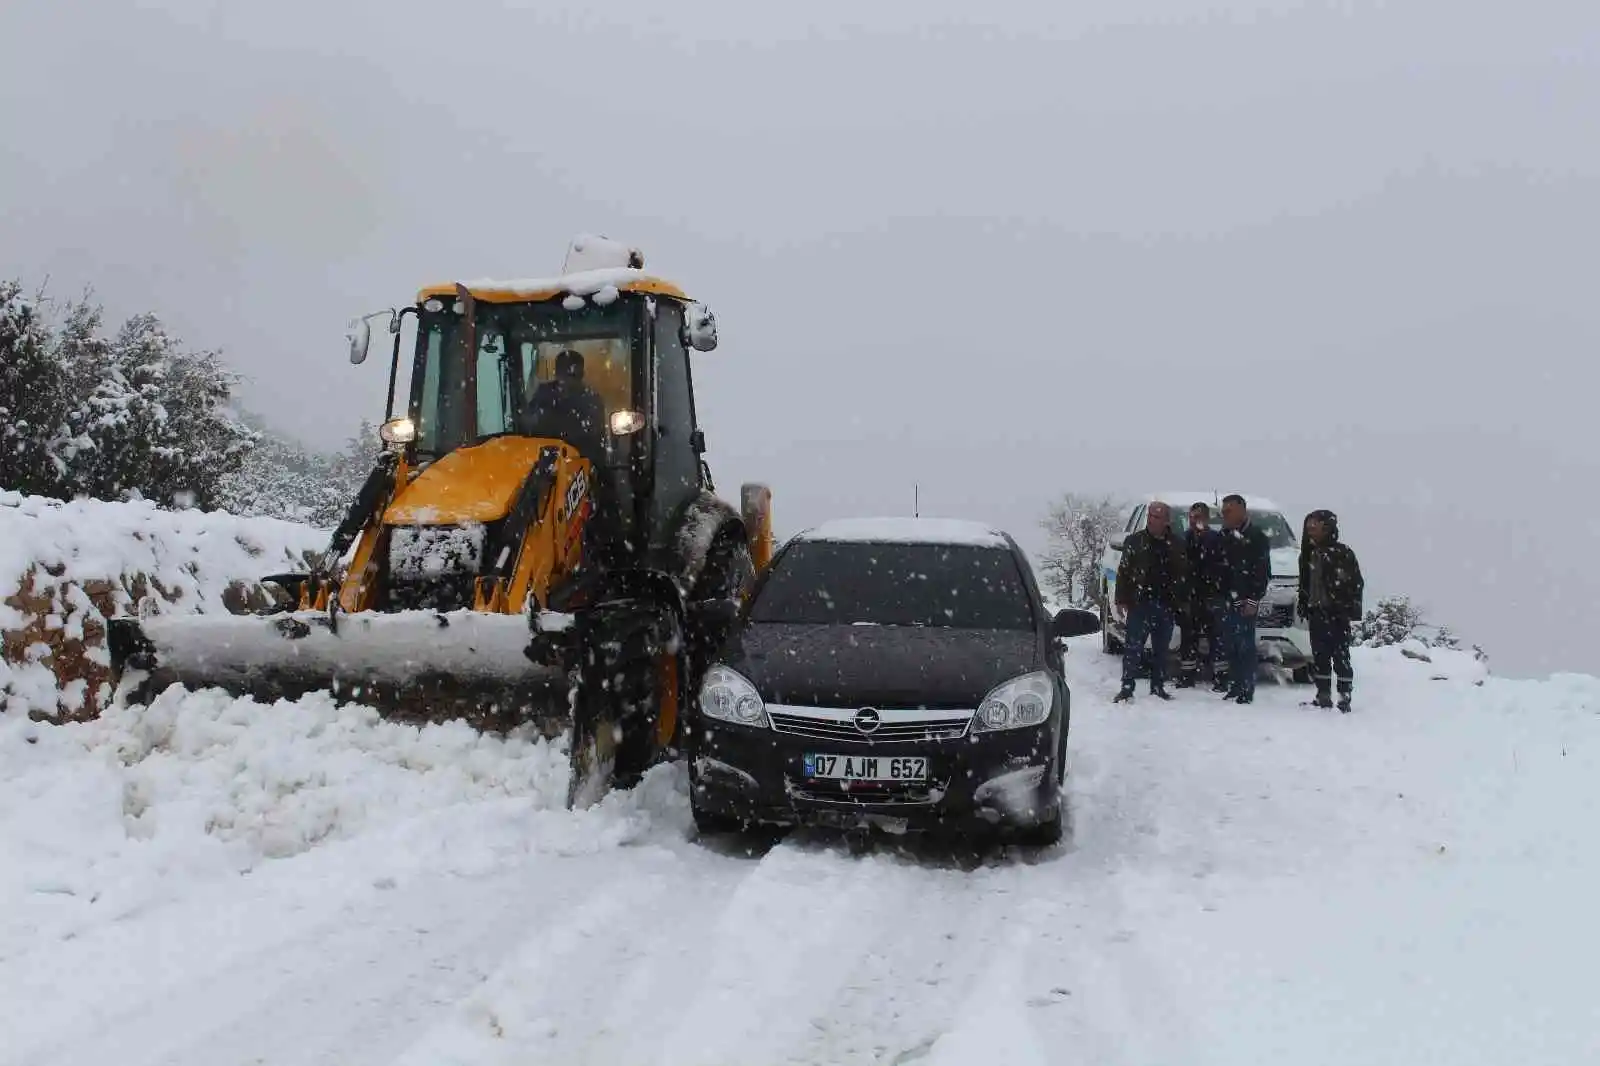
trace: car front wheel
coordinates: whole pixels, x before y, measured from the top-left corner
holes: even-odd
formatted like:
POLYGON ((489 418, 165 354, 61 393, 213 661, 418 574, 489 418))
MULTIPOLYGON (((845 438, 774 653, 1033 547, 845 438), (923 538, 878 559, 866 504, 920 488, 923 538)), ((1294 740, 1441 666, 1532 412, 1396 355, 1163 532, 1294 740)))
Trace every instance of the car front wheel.
POLYGON ((1051 847, 1060 843, 1064 835, 1064 824, 1063 801, 1058 798, 1053 817, 1033 825, 1020 828, 1015 831, 1015 838, 1018 843, 1028 847, 1051 847))
POLYGON ((695 802, 691 793, 691 811, 697 832, 701 835, 714 835, 737 834, 748 828, 745 820, 737 817, 707 810, 695 802))

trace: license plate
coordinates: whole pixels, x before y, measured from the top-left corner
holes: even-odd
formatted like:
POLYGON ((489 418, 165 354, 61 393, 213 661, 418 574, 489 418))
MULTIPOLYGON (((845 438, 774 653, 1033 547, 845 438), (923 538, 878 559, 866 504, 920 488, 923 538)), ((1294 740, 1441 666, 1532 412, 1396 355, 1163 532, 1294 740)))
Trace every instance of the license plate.
POLYGON ((803 759, 804 773, 808 778, 854 781, 925 781, 927 777, 927 757, 854 756, 823 754, 806 754, 803 759))

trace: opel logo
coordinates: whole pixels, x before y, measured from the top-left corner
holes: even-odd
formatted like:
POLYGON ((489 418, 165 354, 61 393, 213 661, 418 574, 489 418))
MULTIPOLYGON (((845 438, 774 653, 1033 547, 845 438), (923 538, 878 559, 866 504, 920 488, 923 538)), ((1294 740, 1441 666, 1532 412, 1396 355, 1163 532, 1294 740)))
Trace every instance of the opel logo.
POLYGON ((858 731, 865 735, 870 735, 878 729, 881 723, 881 719, 877 710, 869 707, 860 709, 855 716, 854 724, 858 731))

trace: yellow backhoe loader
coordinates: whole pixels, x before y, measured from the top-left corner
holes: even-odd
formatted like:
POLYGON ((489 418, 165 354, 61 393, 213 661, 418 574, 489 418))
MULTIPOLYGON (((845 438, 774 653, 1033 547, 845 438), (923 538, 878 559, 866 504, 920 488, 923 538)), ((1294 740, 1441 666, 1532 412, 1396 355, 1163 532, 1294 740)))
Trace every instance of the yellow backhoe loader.
POLYGON ((772 549, 770 494, 763 485, 744 485, 738 508, 716 496, 695 411, 689 352, 716 348, 715 317, 671 282, 646 272, 639 251, 599 237, 573 241, 562 275, 544 280, 452 283, 422 289, 414 305, 357 319, 350 334, 352 364, 366 360, 372 319, 386 317, 393 342, 381 454, 316 567, 266 578, 285 590, 285 605, 261 614, 113 619, 107 638, 120 700, 143 703, 172 684, 217 688, 267 701, 323 691, 411 722, 465 718, 481 729, 504 730, 532 722, 548 737, 571 730, 571 806, 586 806, 615 784, 625 786, 675 747, 682 708, 772 549), (395 416, 404 317, 415 316, 416 336, 406 414, 395 416))

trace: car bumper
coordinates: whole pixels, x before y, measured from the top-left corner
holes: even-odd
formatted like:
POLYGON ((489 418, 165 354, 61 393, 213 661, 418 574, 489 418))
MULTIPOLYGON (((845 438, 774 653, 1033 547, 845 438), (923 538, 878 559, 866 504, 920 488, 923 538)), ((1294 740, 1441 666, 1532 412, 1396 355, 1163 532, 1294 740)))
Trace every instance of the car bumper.
POLYGON ((1258 649, 1262 661, 1297 667, 1310 662, 1312 657, 1308 630, 1297 626, 1257 628, 1258 649))
POLYGON ((1059 817, 1059 771, 1051 726, 1003 731, 940 741, 876 744, 812 739, 761 729, 715 724, 707 729, 697 720, 689 763, 695 805, 704 811, 756 823, 827 826, 847 829, 871 825, 894 832, 965 831, 990 827, 1028 828, 1059 817), (928 773, 926 782, 851 783, 809 780, 802 770, 807 753, 848 756, 927 757, 928 773))

